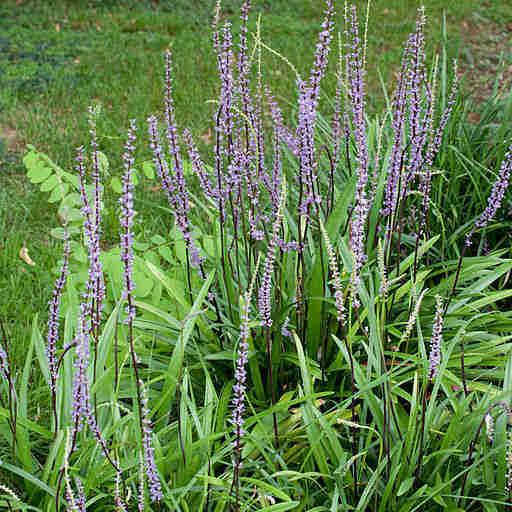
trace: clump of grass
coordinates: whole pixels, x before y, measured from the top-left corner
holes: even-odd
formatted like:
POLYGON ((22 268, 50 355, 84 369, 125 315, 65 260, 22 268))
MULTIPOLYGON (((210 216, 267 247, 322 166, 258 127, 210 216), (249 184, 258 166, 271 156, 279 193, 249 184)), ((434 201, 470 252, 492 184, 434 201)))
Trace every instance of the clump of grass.
MULTIPOLYGON (((78 148, 77 177, 44 167, 43 190, 57 189, 63 206, 72 200, 74 188, 62 186, 66 179, 79 190, 83 233, 64 223, 64 258, 51 305, 46 348, 36 322, 19 382, 12 378, 8 337, 3 333, 0 364, 7 401, 5 435, 13 449, 2 468, 12 476, 9 486, 25 507, 83 510, 88 507, 144 510, 151 503, 174 510, 299 510, 326 508, 435 510, 442 507, 477 506, 480 499, 504 508, 509 495, 504 421, 493 426, 494 447, 479 443, 482 426, 497 403, 510 412, 507 396, 512 377, 512 363, 508 348, 512 316, 499 308, 512 294, 506 286, 512 263, 506 250, 489 247, 490 255, 483 258, 463 241, 492 226, 505 195, 509 178, 510 152, 506 154, 486 208, 484 199, 473 208, 479 212, 450 235, 442 228, 452 205, 431 192, 452 179, 436 167, 450 148, 445 138, 453 112, 457 113, 456 78, 440 97, 437 93, 438 65, 428 71, 424 35, 426 20, 423 8, 405 46, 397 85, 384 120, 369 121, 365 109, 366 48, 355 6, 346 7, 336 93, 331 122, 319 110, 334 30, 335 6, 328 0, 310 72, 296 75, 296 123, 284 122, 278 101, 261 74, 261 36, 249 47, 249 1, 242 3, 238 47, 230 23, 215 12, 213 41, 220 81, 211 158, 200 155, 192 130, 179 126, 173 101, 171 54, 166 54, 163 120, 158 113, 146 120, 153 164, 136 161, 136 122, 131 120, 122 158, 119 249, 102 250, 105 159, 93 110, 89 117, 90 146, 78 148), (167 240, 144 244, 135 234, 134 177, 139 167, 157 174, 168 203, 167 240), (46 386, 41 392, 50 420, 42 426, 29 417, 29 382, 34 351, 46 386), (251 305, 253 288, 258 297, 257 308, 251 305)), ((33 167, 42 160, 33 150, 27 161, 33 167)))

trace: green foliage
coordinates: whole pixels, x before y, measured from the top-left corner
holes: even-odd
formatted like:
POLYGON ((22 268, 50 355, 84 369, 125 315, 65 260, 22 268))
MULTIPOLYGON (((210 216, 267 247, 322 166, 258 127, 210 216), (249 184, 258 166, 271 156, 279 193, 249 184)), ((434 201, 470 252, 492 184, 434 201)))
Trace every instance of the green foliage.
MULTIPOLYGON (((460 257, 465 234, 486 204, 488 193, 507 144, 504 124, 491 130, 486 122, 498 113, 491 103, 483 122, 473 127, 467 122, 462 101, 443 141, 434 176, 430 236, 415 240, 414 222, 403 231, 402 245, 380 266, 377 245, 386 166, 382 165, 368 225, 367 256, 358 290, 361 306, 355 309, 347 297, 353 264, 350 235, 351 210, 356 182, 343 162, 335 175, 334 205, 324 222, 345 295, 347 322, 339 326, 328 262, 330 255, 317 223, 310 223, 302 273, 298 273, 297 255, 280 251, 273 279, 271 328, 263 327, 256 307, 250 308, 247 404, 244 429, 239 496, 242 511, 386 511, 507 510, 509 494, 506 490, 508 424, 512 378, 510 291, 508 283, 512 265, 508 235, 511 220, 504 218, 486 228, 490 253, 483 255, 483 241, 472 254, 460 257), (434 382, 426 377, 438 293, 445 298, 441 367, 434 382), (481 428, 484 415, 491 409, 496 422, 494 442, 487 442, 481 428), (302 287, 306 315, 297 312, 297 291, 302 287), (290 316, 289 336, 280 329, 290 316)), ((156 462, 164 496, 162 508, 179 511, 234 511, 233 426, 231 422, 233 371, 240 344, 240 324, 245 292, 256 273, 255 261, 268 255, 268 240, 251 243, 245 233, 236 238, 231 218, 222 223, 219 211, 195 184, 190 186, 191 216, 194 234, 205 260, 206 278, 189 272, 187 247, 176 221, 148 236, 142 225, 163 210, 172 219, 172 212, 153 201, 135 231, 134 296, 137 311, 133 334, 125 322, 124 275, 117 243, 100 254, 107 286, 103 321, 92 344, 95 367, 88 372, 98 428, 123 475, 122 496, 133 510, 138 493, 141 437, 137 407, 138 384, 130 357, 132 342, 138 357, 140 376, 147 390, 156 462), (222 259, 235 254, 244 262, 226 271, 222 259), (248 243, 250 258, 245 260, 243 242, 248 243)), ((5 485, 17 492, 19 501, 3 490, 0 504, 26 510, 54 510, 56 494, 62 506, 70 507, 61 482, 62 468, 82 481, 90 510, 112 510, 116 472, 88 431, 79 432, 75 451, 68 460, 75 355, 67 347, 76 334, 80 300, 87 282, 88 260, 83 230, 78 176, 57 166, 47 155, 31 146, 24 160, 29 180, 55 205, 64 227, 52 230, 53 237, 63 239, 64 229, 72 235, 70 272, 61 307, 62 327, 58 352, 62 364, 56 390, 57 427, 51 413, 49 386, 51 380, 43 331, 36 315, 26 347, 26 360, 12 388, 2 379, 2 397, 15 396, 16 420, 5 401, 0 408, 0 434, 4 444, 1 469, 5 485)), ((297 196, 293 179, 299 163, 287 152, 285 164, 289 191, 280 228, 285 242, 297 239, 301 226, 296 214, 297 196)), ((113 198, 123 190, 116 166, 104 147, 100 157, 105 204, 100 205, 105 219, 119 215, 113 198)), ((377 133, 382 125, 382 159, 391 152, 392 139, 389 122, 368 121, 370 155, 377 154, 377 133)), ((137 163, 132 184, 140 189, 147 179, 154 186, 154 166, 146 159, 137 163)), ((318 144, 331 145, 329 122, 321 117, 316 135, 318 144)), ((328 187, 329 162, 324 154, 318 161, 320 187, 328 187)), ((194 179, 188 163, 184 166, 188 184, 194 179)), ((87 192, 92 203, 95 191, 88 185, 87 192)), ((356 151, 347 141, 349 156, 356 151)))

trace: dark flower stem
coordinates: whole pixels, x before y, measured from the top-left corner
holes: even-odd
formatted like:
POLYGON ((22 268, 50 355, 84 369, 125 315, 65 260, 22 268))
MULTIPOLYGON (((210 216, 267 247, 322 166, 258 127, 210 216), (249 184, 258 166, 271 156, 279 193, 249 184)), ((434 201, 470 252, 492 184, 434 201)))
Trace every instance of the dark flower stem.
MULTIPOLYGON (((270 327, 265 328, 265 336, 267 352, 268 370, 269 368, 268 375, 269 385, 271 392, 271 397, 272 407, 274 407, 276 403, 276 398, 275 391, 273 374, 272 351, 272 342, 270 332, 270 327)), ((277 422, 277 416, 275 410, 273 413, 273 422, 274 434, 276 449, 279 449, 279 438, 277 422)))
POLYGON ((229 296, 229 290, 227 276, 225 256, 225 248, 224 221, 224 214, 222 192, 222 186, 221 167, 220 162, 221 158, 220 151, 220 116, 222 112, 222 108, 220 106, 217 113, 217 120, 216 118, 217 126, 216 163, 217 185, 219 196, 218 195, 219 218, 219 224, 221 244, 221 263, 223 278, 226 289, 226 293, 228 297, 228 307, 230 318, 233 321, 233 313, 231 303, 229 296))
POLYGON ((415 473, 414 488, 417 489, 421 475, 421 471, 423 455, 424 447, 424 440, 425 420, 427 405, 427 395, 429 391, 430 384, 430 380, 428 380, 424 391, 422 402, 422 411, 420 431, 420 449, 416 468, 415 473))
POLYGON ((455 278, 447 301, 446 301, 443 313, 443 317, 446 316, 450 303, 455 293, 456 288, 460 275, 463 260, 465 252, 467 246, 465 244, 462 249, 460 254, 456 272, 455 278))

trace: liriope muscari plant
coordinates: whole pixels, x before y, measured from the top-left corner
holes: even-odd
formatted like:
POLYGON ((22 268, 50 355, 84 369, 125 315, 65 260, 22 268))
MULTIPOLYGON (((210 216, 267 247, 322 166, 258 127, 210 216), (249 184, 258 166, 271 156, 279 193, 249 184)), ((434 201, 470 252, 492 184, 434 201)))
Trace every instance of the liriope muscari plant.
MULTIPOLYGON (((457 76, 455 63, 453 83, 443 112, 436 112, 436 67, 430 75, 426 66, 424 31, 426 20, 423 8, 405 47, 389 114, 379 129, 379 142, 374 150, 365 108, 366 35, 362 36, 355 6, 347 7, 331 134, 333 145, 319 143, 321 83, 327 71, 336 15, 332 0, 328 0, 310 73, 296 78, 296 123, 288 127, 259 67, 255 84, 251 77, 248 25, 250 1, 243 2, 237 52, 230 23, 220 26, 220 5, 214 15, 213 44, 221 83, 214 119, 215 139, 210 160, 200 153, 190 129, 180 130, 173 101, 171 53, 166 53, 163 121, 156 114, 148 118, 149 150, 176 228, 185 244, 185 269, 172 269, 173 275, 184 277, 183 322, 171 321, 167 312, 152 308, 173 324, 161 338, 170 343, 155 350, 156 365, 151 366, 145 337, 138 338, 134 273, 134 196, 132 176, 135 165, 135 121, 131 121, 124 153, 120 206, 122 286, 114 322, 126 335, 125 358, 120 362, 117 340, 113 352, 113 404, 102 402, 97 376, 105 376, 106 357, 100 353, 106 285, 101 256, 101 210, 100 155, 94 115, 90 119, 90 150, 78 149, 77 163, 88 264, 86 287, 78 305, 74 337, 58 348, 59 306, 68 275, 69 243, 65 236, 64 258, 49 311, 46 357, 48 364, 54 440, 66 429, 66 442, 56 488, 56 512, 64 498, 69 509, 84 511, 89 490, 77 473, 81 445, 90 433, 107 467, 105 481, 116 510, 129 510, 131 489, 137 489, 139 510, 145 509, 147 497, 158 506, 175 507, 172 463, 154 457, 160 442, 152 427, 158 423, 164 440, 176 426, 178 442, 167 447, 166 457, 188 468, 206 459, 200 477, 207 482, 231 482, 220 501, 238 509, 256 507, 242 476, 243 458, 256 456, 258 469, 262 465, 259 453, 273 449, 280 478, 290 467, 322 477, 322 491, 335 491, 363 511, 369 494, 360 490, 382 474, 382 486, 394 485, 392 459, 405 453, 407 468, 398 468, 406 483, 398 494, 429 484, 425 451, 433 438, 426 408, 430 390, 437 389, 449 359, 443 356, 450 305, 462 266, 462 251, 450 295, 442 298, 424 284, 431 270, 423 267, 422 255, 435 243, 431 223, 431 194, 434 162, 455 103, 457 76), (232 406, 231 420, 216 420, 215 443, 222 455, 186 458, 185 453, 195 441, 181 432, 181 415, 195 410, 193 394, 180 401, 181 386, 198 367, 214 368, 224 385, 227 370, 214 365, 231 351, 234 362, 234 386, 221 398, 232 406), (423 379, 419 423, 412 435, 414 458, 404 448, 406 435, 400 414, 412 401, 409 382, 423 379), (102 412, 107 406, 122 411, 120 423, 134 419, 130 432, 137 457, 124 462, 119 454, 125 441, 114 427, 103 430, 102 412), (71 422, 65 426, 57 407, 63 358, 73 359, 71 422), (397 372, 389 355, 390 340, 396 338, 396 353, 410 344, 423 351, 424 316, 430 333, 430 357, 407 360, 397 372), (253 442, 253 424, 264 431, 263 412, 247 422, 248 405, 273 408, 270 442, 253 442), (339 448, 322 459, 319 446, 301 448, 302 442, 319 423, 329 433, 328 441, 339 448), (278 414, 289 414, 277 395, 290 388, 296 389, 302 410, 281 423, 278 414), (315 400, 315 386, 333 393, 339 409, 325 415, 315 400), (207 225, 215 247, 207 256, 198 224, 207 225), (203 300, 195 304, 214 268, 217 278, 203 300), (339 457, 333 478, 327 466, 349 447, 350 459, 339 457), (405 236, 413 239, 413 258, 403 252, 405 236), (87 191, 86 162, 92 169, 92 195, 87 191), (307 346, 305 355, 290 347, 292 339, 307 346), (414 206, 420 215, 410 215, 410 233, 406 234, 406 219, 414 206), (381 154, 382 138, 390 144, 386 158, 381 154), (184 150, 190 161, 191 175, 185 172, 184 150), (207 223, 197 212, 199 203, 207 213, 207 223), (195 352, 184 344, 192 337, 196 340, 195 352), (376 433, 364 439, 362 429, 376 433), (258 306, 251 309, 253 290, 258 306), (191 329, 190 318, 201 320, 191 329), (266 385, 260 373, 267 371, 266 385)), ((507 152, 483 214, 469 227, 467 242, 493 219, 509 184, 512 154, 507 152)), ((6 345, 0 345, 0 373, 14 390, 6 345)), ((469 448, 468 467, 472 462, 478 436, 484 422, 492 433, 491 406, 486 413, 469 448)), ((15 394, 9 401, 11 433, 16 444, 15 394)), ((375 491, 374 502, 397 494, 392 487, 375 491)), ((200 487, 195 474, 181 487, 192 494, 200 487)), ((193 417, 200 432, 207 411, 193 417)), ((208 508, 211 494, 207 489, 200 506, 208 508)), ((175 282, 162 278, 171 294, 175 282)), ((467 470, 461 480, 461 495, 466 487, 467 470)), ((435 275, 428 287, 436 288, 439 279, 435 275)), ((256 37, 258 51, 264 43, 256 37)))

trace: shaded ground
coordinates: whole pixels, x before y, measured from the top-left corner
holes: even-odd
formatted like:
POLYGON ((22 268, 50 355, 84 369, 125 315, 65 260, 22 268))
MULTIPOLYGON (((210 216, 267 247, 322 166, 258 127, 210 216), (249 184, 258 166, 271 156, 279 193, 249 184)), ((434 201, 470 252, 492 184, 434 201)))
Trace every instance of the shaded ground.
POLYGON ((495 94, 500 99, 511 93, 512 83, 512 20, 507 24, 498 24, 475 13, 471 19, 464 20, 461 25, 461 30, 463 45, 461 49, 460 72, 464 77, 465 90, 476 105, 472 117, 474 121, 478 121, 479 116, 477 107, 495 94))

